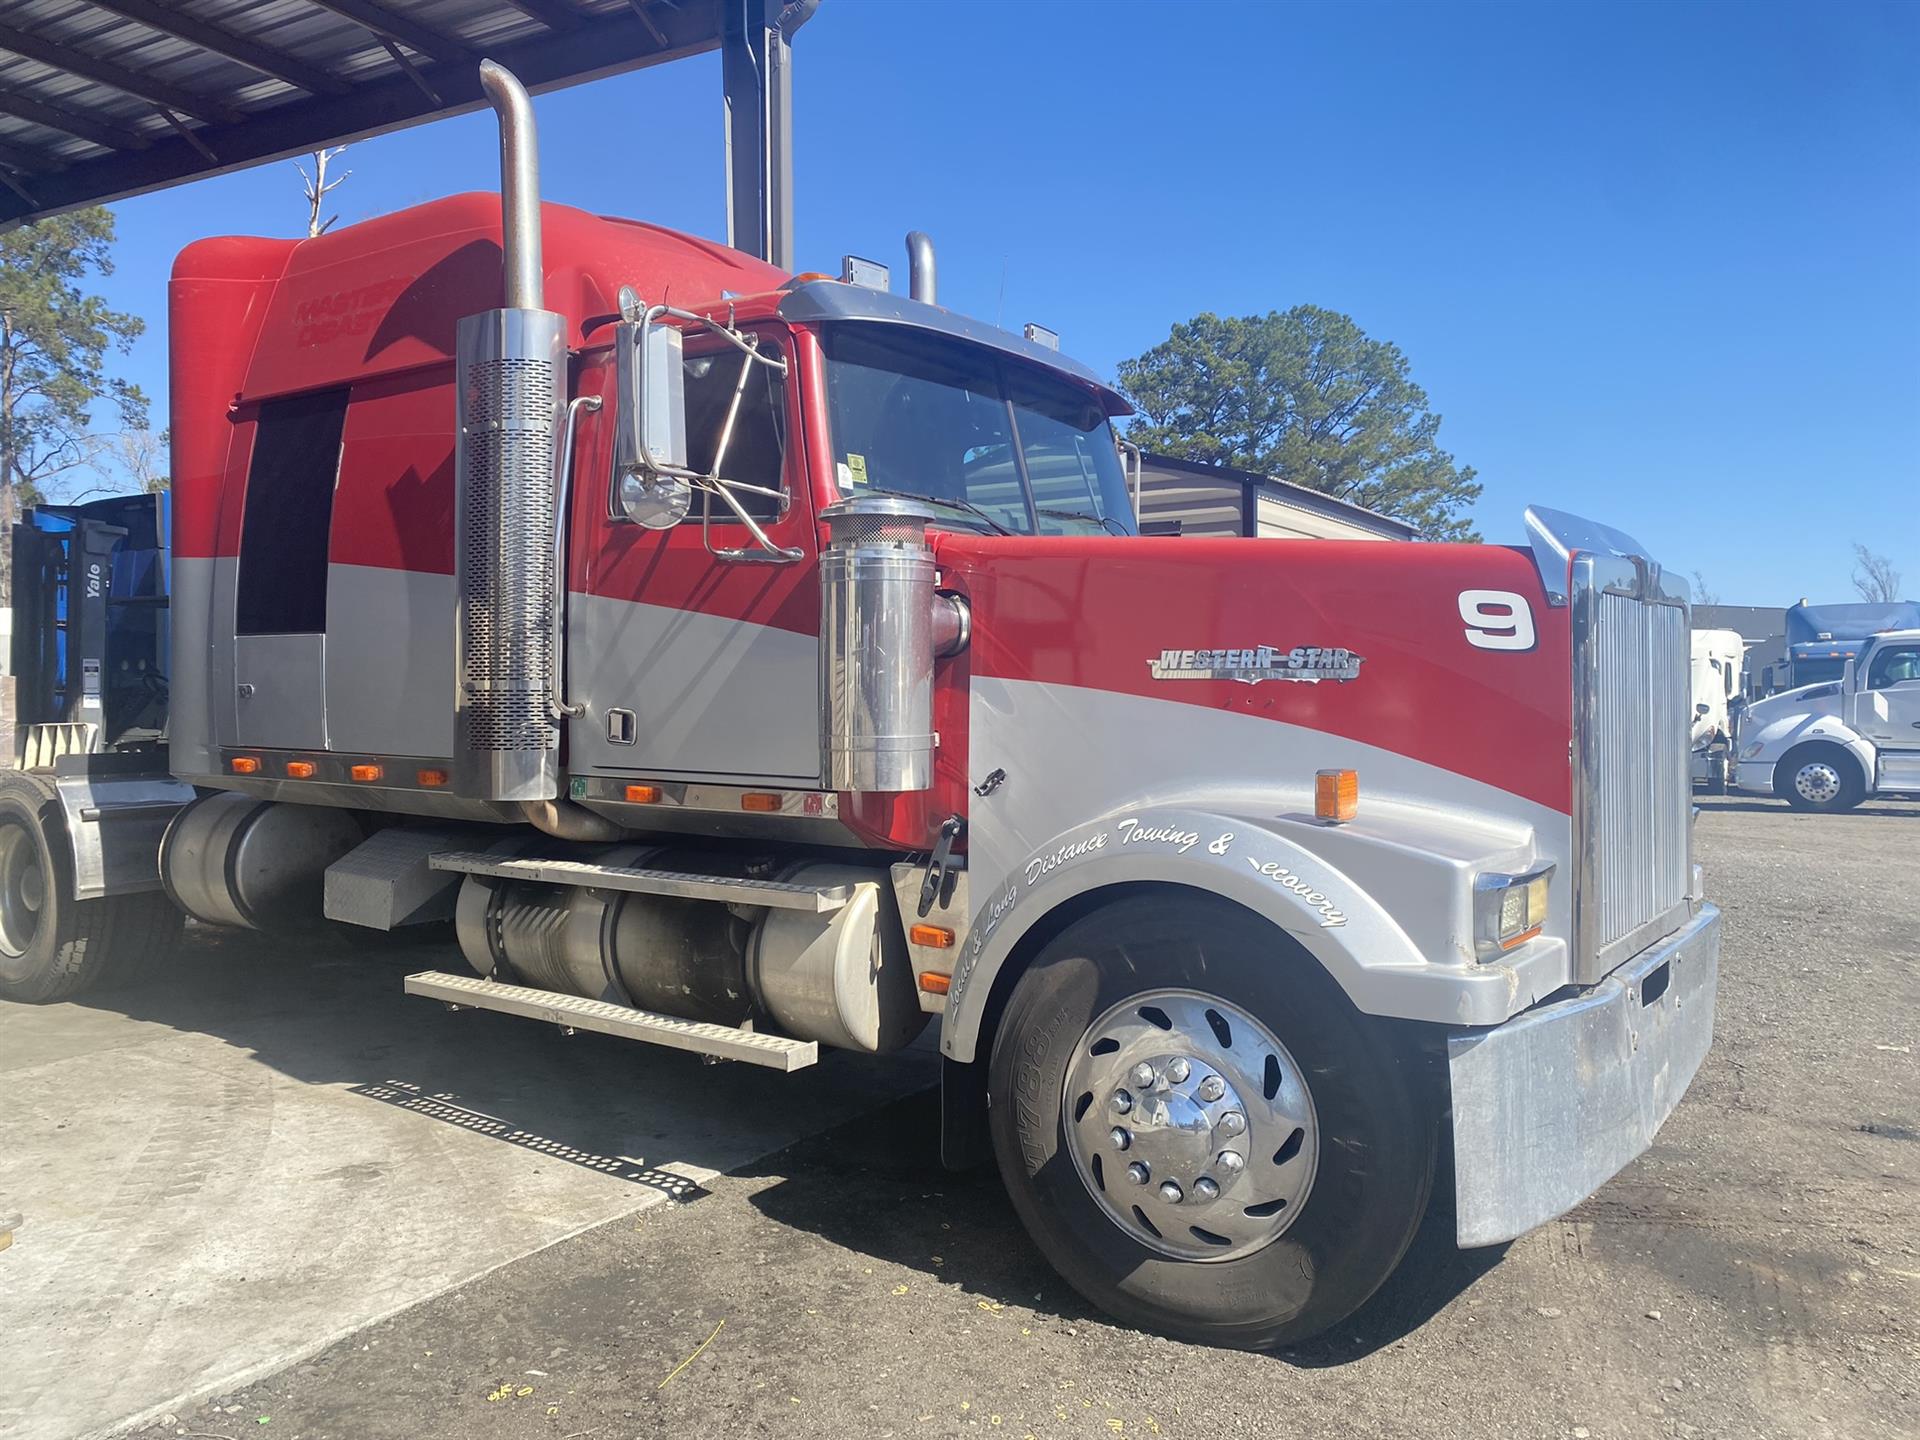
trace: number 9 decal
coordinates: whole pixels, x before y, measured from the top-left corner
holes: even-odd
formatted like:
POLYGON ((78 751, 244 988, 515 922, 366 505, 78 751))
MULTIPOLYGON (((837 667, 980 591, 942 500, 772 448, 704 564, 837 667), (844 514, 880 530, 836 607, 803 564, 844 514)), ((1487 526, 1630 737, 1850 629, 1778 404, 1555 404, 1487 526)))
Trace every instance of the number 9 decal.
POLYGON ((1535 628, 1529 604, 1523 596, 1512 592, 1476 589, 1461 592, 1458 598, 1459 615, 1466 626, 1465 636, 1469 644, 1482 649, 1506 651, 1528 651, 1535 646, 1535 628))

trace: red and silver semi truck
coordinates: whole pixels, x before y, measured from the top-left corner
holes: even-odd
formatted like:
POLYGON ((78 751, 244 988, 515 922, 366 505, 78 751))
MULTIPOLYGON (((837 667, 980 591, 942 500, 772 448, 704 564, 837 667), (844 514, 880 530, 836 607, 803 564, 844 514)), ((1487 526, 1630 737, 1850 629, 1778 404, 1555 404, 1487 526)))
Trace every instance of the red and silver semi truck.
POLYGON ((172 504, 167 742, 106 754, 86 725, 32 726, 27 768, 0 783, 0 995, 47 1000, 154 958, 185 913, 216 925, 452 923, 463 962, 406 979, 412 994, 791 1071, 820 1050, 893 1051, 937 1024, 947 1158, 994 1157, 1033 1240, 1073 1286, 1122 1321, 1212 1343, 1259 1346, 1307 1337, 1353 1312, 1397 1266, 1441 1176, 1450 1175, 1461 1245, 1500 1243, 1568 1210, 1648 1146, 1710 1046, 1720 924, 1690 857, 1688 592, 1623 534, 1550 511, 1529 511, 1529 547, 1140 538, 1112 425, 1125 400, 1055 349, 938 307, 930 246, 911 236, 912 299, 857 263, 841 278, 790 274, 715 243, 542 202, 526 92, 496 66, 484 80, 502 127, 503 195, 460 195, 310 239, 212 238, 181 253, 170 285, 172 504))

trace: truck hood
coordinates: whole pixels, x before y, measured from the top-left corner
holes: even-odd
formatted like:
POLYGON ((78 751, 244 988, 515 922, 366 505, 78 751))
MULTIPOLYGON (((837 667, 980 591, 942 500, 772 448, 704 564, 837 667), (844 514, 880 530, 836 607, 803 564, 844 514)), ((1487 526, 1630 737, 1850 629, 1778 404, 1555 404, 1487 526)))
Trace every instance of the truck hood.
POLYGON ((1838 715, 1840 711, 1840 686, 1833 681, 1799 687, 1755 702, 1746 711, 1748 725, 1763 724, 1794 714, 1817 715, 1838 715))

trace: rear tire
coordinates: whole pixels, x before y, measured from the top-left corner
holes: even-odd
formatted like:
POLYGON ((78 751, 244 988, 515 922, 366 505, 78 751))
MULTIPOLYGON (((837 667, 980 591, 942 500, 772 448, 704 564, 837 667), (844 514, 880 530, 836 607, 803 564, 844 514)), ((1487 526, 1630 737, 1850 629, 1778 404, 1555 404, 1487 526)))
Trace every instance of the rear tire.
POLYGON ((51 785, 40 777, 16 772, 0 776, 0 998, 28 1003, 48 1003, 69 998, 95 986, 120 983, 155 969, 169 957, 181 931, 181 914, 158 892, 75 900, 62 812, 51 785))
POLYGON ((1775 792, 1793 808, 1814 813, 1850 810, 1860 804, 1866 795, 1866 778, 1852 755, 1833 744, 1816 743, 1797 747, 1784 756, 1775 769, 1775 792))
POLYGON ((1199 1343, 1255 1349, 1301 1341, 1337 1323, 1361 1306, 1396 1267, 1424 1216, 1435 1169, 1436 1113, 1416 1057, 1387 1026, 1360 1015, 1325 973, 1264 919, 1220 900, 1156 896, 1121 900, 1070 925, 1038 955, 1014 989, 991 1052, 989 1117, 996 1157, 1015 1208, 1049 1263, 1088 1300, 1128 1324, 1199 1343))

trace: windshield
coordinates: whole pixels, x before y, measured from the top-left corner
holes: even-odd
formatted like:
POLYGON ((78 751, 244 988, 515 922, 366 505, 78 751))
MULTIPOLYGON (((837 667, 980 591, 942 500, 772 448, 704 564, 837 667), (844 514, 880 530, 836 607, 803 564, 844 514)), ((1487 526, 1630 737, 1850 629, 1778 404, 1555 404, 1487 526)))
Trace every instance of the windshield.
POLYGON ((871 490, 911 494, 954 506, 954 523, 1028 534, 1136 533, 1127 488, 1106 415, 1095 398, 1065 381, 1002 360, 989 351, 880 327, 840 324, 825 333, 830 421, 838 487, 844 496, 871 490))

